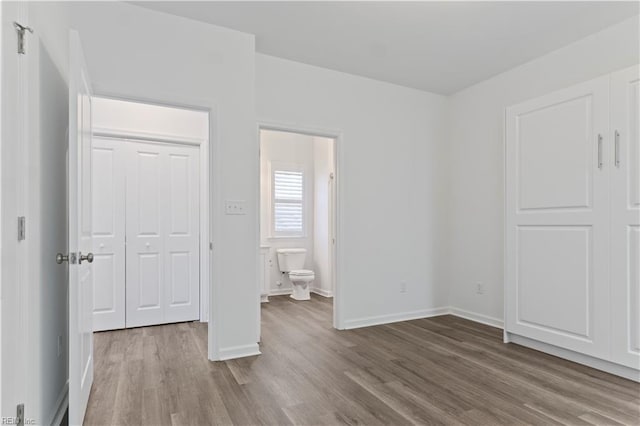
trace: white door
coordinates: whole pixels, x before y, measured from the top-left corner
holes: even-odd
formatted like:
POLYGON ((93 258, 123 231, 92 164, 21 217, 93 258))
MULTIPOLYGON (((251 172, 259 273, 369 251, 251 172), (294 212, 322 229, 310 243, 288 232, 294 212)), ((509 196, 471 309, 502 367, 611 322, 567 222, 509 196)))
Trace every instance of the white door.
POLYGON ((94 255, 93 270, 94 274, 93 321, 94 331, 125 328, 125 160, 125 141, 94 137, 93 142, 92 170, 93 218, 93 251, 94 255))
POLYGON ((91 86, 78 33, 71 30, 70 37, 69 103, 68 188, 69 238, 69 417, 69 424, 74 425, 82 424, 93 380, 93 328, 92 324, 93 296, 92 258, 91 195, 91 157, 92 153, 91 114, 91 86))
POLYGON ((199 149, 191 146, 172 146, 165 146, 163 185, 165 189, 163 200, 164 204, 162 210, 164 214, 165 234, 164 272, 165 272, 164 322, 174 322, 195 320, 199 319, 200 304, 199 247, 200 222, 199 211, 199 149))
POLYGON ((640 102, 640 68, 635 66, 613 74, 611 80, 611 135, 610 154, 613 159, 611 169, 611 260, 612 334, 612 360, 633 368, 640 369, 640 102))
POLYGON ((131 143, 127 146, 126 233, 127 237, 126 258, 126 326, 131 327, 163 323, 163 286, 165 281, 163 263, 164 248, 162 218, 162 197, 165 191, 162 185, 162 149, 161 145, 131 143))
POLYGON ((608 177, 611 167, 607 155, 609 108, 609 77, 603 77, 508 108, 506 116, 506 327, 509 332, 605 359, 609 353, 609 273, 608 269, 609 241, 609 206, 608 177))
POLYGON ((127 148, 126 233, 127 237, 126 296, 126 326, 131 327, 199 319, 199 158, 197 147, 175 146, 147 143, 129 143, 127 148))

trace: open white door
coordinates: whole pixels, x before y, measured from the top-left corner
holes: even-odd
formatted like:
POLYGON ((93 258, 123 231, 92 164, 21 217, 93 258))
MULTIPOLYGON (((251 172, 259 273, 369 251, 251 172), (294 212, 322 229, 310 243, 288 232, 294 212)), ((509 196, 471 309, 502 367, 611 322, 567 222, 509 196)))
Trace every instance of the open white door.
POLYGON ((91 117, 91 88, 78 33, 70 31, 69 119, 68 176, 69 252, 67 260, 69 264, 69 425, 82 425, 93 380, 93 328, 92 324, 93 306, 93 280, 91 263, 93 259, 92 251, 91 172, 92 142, 91 117))

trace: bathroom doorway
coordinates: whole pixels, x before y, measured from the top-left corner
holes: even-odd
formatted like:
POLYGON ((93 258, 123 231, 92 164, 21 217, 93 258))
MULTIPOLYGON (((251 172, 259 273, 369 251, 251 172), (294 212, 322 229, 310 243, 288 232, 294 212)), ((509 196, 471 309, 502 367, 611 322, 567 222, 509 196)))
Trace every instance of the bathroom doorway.
POLYGON ((260 290, 261 312, 266 303, 275 300, 296 304, 321 304, 330 306, 333 313, 326 318, 335 328, 339 328, 336 314, 337 284, 337 238, 338 196, 337 151, 338 135, 307 131, 285 127, 260 125, 258 129, 260 148, 260 290))

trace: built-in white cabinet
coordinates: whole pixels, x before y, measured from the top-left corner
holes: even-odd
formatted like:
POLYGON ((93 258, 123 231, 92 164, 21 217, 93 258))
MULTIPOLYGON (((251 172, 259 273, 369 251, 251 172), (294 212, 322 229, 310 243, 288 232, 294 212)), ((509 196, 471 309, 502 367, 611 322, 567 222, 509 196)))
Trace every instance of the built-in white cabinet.
POLYGON ((613 165, 610 169, 611 219, 611 315, 612 320, 611 335, 611 358, 614 362, 639 369, 640 359, 640 75, 639 67, 632 67, 613 74, 611 78, 611 130, 613 134, 613 165))
POLYGON ((639 68, 635 67, 611 74, 510 107, 506 112, 505 167, 506 184, 505 277, 505 329, 509 333, 636 369, 640 368, 640 279, 639 270, 640 248, 640 206, 639 68))
POLYGON ((124 139, 95 137, 93 144, 93 168, 94 274, 94 331, 185 321, 198 320, 200 315, 199 237, 199 148, 194 146, 136 142, 124 139))

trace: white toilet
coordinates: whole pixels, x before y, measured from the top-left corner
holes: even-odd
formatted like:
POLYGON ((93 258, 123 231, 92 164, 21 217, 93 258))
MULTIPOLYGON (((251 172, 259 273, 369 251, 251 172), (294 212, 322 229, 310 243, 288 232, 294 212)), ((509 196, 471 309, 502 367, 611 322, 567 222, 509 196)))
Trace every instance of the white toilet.
POLYGON ((314 271, 303 269, 307 250, 302 248, 287 248, 285 249, 276 249, 280 272, 287 273, 293 286, 293 292, 290 296, 296 300, 310 300, 310 287, 315 277, 314 271))

